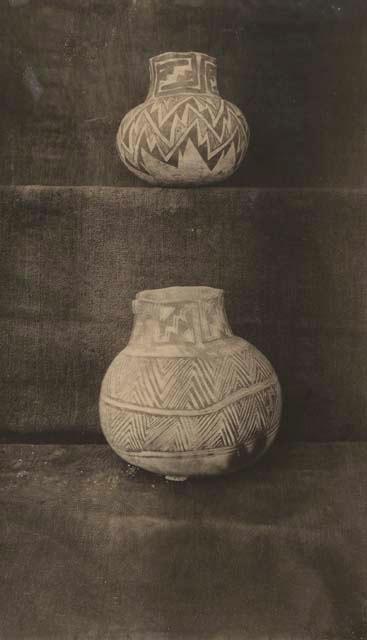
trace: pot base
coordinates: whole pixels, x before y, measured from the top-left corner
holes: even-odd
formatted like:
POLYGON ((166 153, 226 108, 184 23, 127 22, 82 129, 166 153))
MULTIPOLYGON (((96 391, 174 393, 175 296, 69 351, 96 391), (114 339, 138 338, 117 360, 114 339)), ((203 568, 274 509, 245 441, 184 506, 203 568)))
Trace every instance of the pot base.
POLYGON ((162 475, 169 481, 183 481, 192 476, 203 476, 220 475, 235 472, 253 464, 265 451, 270 445, 275 436, 274 432, 270 437, 258 438, 256 442, 252 442, 238 447, 224 447, 216 449, 176 452, 146 451, 123 451, 110 443, 117 454, 130 464, 141 468, 147 471, 162 475))

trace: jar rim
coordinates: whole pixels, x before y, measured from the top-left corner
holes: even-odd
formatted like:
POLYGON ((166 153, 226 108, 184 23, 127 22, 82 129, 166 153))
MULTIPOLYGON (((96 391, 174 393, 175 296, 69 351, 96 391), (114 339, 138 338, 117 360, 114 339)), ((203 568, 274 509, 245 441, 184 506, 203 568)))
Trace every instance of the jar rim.
POLYGON ((197 302, 214 298, 220 296, 224 293, 222 289, 199 285, 200 286, 175 286, 163 288, 146 290, 137 293, 136 300, 142 301, 153 302, 162 304, 166 303, 189 302, 197 302))
POLYGON ((194 51, 169 51, 167 52, 163 52, 154 56, 150 57, 149 60, 151 62, 155 61, 167 56, 183 57, 191 55, 201 56, 215 64, 217 62, 216 58, 208 54, 202 52, 194 51))

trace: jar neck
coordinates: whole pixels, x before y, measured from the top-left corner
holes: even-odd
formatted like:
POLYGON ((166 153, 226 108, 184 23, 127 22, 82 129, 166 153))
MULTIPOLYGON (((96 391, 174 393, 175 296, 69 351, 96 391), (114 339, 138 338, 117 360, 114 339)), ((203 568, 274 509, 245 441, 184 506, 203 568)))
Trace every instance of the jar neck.
MULTIPOLYGON (((128 345, 143 345, 149 347, 162 345, 200 345, 232 335, 224 309, 223 298, 223 292, 219 290, 212 290, 214 294, 201 296, 195 287, 183 287, 181 296, 168 300, 163 292, 162 299, 150 300, 144 297, 144 292, 138 295, 133 304, 133 310, 135 317, 134 328, 128 345), (187 289, 193 290, 196 295, 191 297, 187 295, 187 289)), ((156 290, 156 291, 171 292, 180 288, 156 290)))
POLYGON ((180 94, 209 94, 217 96, 219 95, 217 87, 217 68, 215 58, 209 56, 205 54, 194 52, 182 52, 184 53, 169 52, 157 56, 150 59, 150 87, 147 100, 154 97, 174 96, 180 94))

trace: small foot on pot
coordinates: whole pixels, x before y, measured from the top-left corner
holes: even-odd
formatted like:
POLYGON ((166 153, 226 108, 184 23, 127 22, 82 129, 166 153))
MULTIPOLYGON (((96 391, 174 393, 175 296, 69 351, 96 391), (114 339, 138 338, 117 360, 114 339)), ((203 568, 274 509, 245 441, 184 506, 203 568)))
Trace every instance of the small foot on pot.
POLYGON ((187 480, 187 476, 182 476, 166 475, 165 478, 166 480, 171 481, 178 482, 182 482, 187 480))

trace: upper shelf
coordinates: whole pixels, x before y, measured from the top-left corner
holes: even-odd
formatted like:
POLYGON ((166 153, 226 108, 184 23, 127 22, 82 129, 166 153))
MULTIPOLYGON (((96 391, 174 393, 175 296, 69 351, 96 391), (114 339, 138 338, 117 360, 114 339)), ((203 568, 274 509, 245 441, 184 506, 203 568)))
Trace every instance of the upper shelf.
POLYGON ((320 187, 333 185, 351 187, 367 186, 367 139, 365 135, 367 91, 366 64, 367 5, 363 0, 296 3, 292 0, 243 2, 239 0, 185 0, 145 2, 122 2, 118 0, 63 0, 33 3, 26 0, 11 0, 2 10, 3 52, 0 63, 2 90, 0 112, 3 140, 0 162, 0 182, 4 184, 28 184, 138 186, 139 182, 122 165, 115 149, 115 135, 122 116, 146 97, 149 81, 148 58, 164 51, 201 51, 216 57, 218 64, 218 84, 221 95, 239 106, 248 119, 251 132, 250 146, 245 162, 225 186, 320 187))

